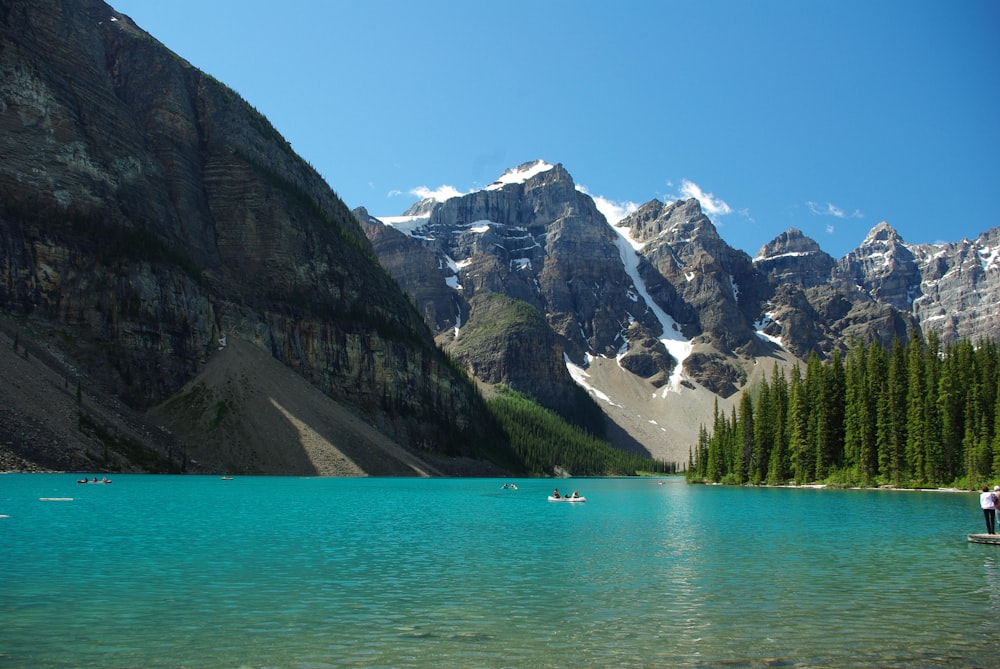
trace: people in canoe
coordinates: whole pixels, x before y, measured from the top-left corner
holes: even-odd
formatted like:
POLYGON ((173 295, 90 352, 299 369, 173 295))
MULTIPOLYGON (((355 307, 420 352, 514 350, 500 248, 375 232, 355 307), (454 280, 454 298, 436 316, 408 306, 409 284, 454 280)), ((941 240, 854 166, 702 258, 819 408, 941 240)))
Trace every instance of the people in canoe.
POLYGON ((92 483, 97 483, 110 484, 112 481, 106 477, 103 477, 100 481, 96 476, 91 480, 86 478, 76 481, 81 484, 92 483))
POLYGON ((557 487, 553 492, 552 497, 556 499, 565 498, 580 498, 578 491, 574 490, 572 494, 561 495, 557 487))

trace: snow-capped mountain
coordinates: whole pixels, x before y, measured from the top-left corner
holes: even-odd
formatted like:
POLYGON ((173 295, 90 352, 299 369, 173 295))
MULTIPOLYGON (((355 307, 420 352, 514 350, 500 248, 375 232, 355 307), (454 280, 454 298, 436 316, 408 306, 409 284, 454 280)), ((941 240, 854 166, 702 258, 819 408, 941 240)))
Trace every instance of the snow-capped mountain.
MULTIPOLYGON (((536 160, 505 171, 497 181, 478 191, 418 202, 402 216, 375 218, 363 210, 356 211, 382 263, 417 304, 440 342, 482 381, 512 385, 571 418, 582 410, 576 387, 585 386, 609 415, 638 411, 622 396, 640 388, 642 422, 662 427, 641 435, 621 425, 646 451, 658 453, 656 441, 672 434, 661 422, 666 415, 677 421, 677 406, 704 420, 707 394, 730 399, 760 372, 761 360, 805 358, 814 350, 823 355, 845 348, 852 337, 889 343, 917 328, 932 329, 942 337, 996 337, 1000 283, 1000 233, 995 229, 978 240, 937 247, 906 245, 888 224, 877 225, 857 249, 838 262, 798 230, 790 230, 763 246, 755 258, 726 244, 695 199, 666 203, 652 200, 612 226, 561 165, 536 160), (516 300, 526 311, 501 313, 537 313, 527 336, 515 322, 503 321, 503 337, 482 337, 483 317, 498 318, 497 300, 516 300), (702 401, 693 405, 688 396, 701 393, 702 401)), ((680 432, 687 437, 696 429, 696 422, 680 432)))

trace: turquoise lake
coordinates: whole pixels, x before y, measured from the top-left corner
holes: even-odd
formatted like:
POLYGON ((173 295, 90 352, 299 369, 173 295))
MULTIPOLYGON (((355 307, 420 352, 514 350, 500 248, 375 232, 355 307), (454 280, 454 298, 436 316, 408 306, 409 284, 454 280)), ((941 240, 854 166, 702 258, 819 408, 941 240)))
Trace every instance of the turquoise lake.
POLYGON ((0 652, 0 667, 556 667, 994 667, 1000 665, 1000 546, 969 544, 967 533, 983 531, 977 493, 748 488, 686 485, 681 479, 621 479, 515 480, 519 490, 503 490, 495 479, 274 478, 262 477, 114 476, 112 485, 76 484, 77 475, 0 475, 0 652), (585 504, 553 503, 546 499, 554 486, 587 496, 585 504))

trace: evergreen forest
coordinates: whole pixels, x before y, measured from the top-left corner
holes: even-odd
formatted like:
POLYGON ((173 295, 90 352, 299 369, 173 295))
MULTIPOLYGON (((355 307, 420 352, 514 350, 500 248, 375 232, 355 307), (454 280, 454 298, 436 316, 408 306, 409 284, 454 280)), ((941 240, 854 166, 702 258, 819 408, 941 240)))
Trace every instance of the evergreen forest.
POLYGON ((672 474, 678 471, 678 465, 621 450, 581 428, 568 423, 555 412, 543 407, 527 396, 505 387, 497 387, 497 395, 489 401, 490 410, 500 422, 513 450, 521 460, 526 471, 531 475, 553 475, 558 470, 577 476, 630 476, 642 474, 672 474))
POLYGON ((924 339, 915 332, 905 344, 898 340, 890 347, 853 340, 845 353, 836 352, 825 362, 814 352, 805 363, 805 372, 797 362, 788 375, 776 365, 769 378, 744 394, 728 415, 716 405, 711 430, 702 425, 696 447, 690 454, 687 477, 690 482, 784 485, 824 484, 845 486, 948 487, 975 489, 1000 479, 1000 380, 997 343, 960 341, 942 347, 933 332, 924 339))

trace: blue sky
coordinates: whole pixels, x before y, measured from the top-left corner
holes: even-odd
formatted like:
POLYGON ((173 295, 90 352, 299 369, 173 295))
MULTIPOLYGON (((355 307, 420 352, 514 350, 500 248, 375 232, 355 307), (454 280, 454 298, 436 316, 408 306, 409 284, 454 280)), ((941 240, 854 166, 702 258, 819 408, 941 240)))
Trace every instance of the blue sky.
POLYGON ((487 185, 509 167, 537 159, 562 164, 588 193, 620 205, 698 195, 727 243, 751 253, 786 229, 797 226, 838 259, 858 245, 874 225, 886 219, 909 242, 957 241, 1000 225, 1000 4, 997 0, 905 1, 807 0, 675 1, 507 0, 503 2, 284 0, 119 0, 110 3, 182 57, 230 86, 263 113, 350 207, 365 206, 374 215, 399 215, 425 191, 449 186, 463 193, 487 185))

